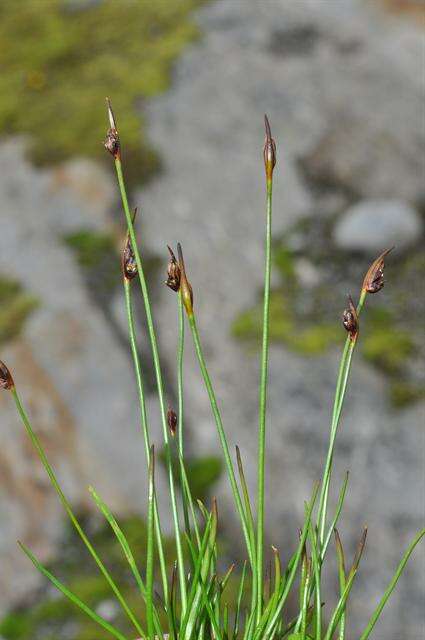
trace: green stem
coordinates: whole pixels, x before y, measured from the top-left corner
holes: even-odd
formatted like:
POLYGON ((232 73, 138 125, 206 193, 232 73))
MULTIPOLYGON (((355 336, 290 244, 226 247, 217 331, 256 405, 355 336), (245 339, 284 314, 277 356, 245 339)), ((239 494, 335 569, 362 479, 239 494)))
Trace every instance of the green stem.
POLYGON ((154 466, 155 462, 153 444, 150 453, 150 458, 148 476, 148 514, 147 527, 146 582, 146 614, 149 640, 155 640, 154 629, 154 608, 153 604, 154 590, 154 514, 155 495, 154 474, 154 466))
POLYGON ((68 500, 64 494, 60 486, 38 438, 32 428, 29 420, 18 395, 16 388, 12 388, 11 392, 15 401, 17 409, 27 432, 36 450, 54 488, 67 514, 76 530, 111 588, 124 611, 142 637, 144 634, 141 626, 127 604, 119 589, 112 578, 93 547, 80 525, 74 513, 68 500))
MULTIPOLYGON (((131 297, 131 282, 124 278, 124 286, 126 310, 128 323, 130 343, 135 371, 137 388, 139 399, 141 417, 141 423, 144 441, 147 464, 149 467, 150 459, 150 438, 147 417, 143 378, 137 346, 133 311, 131 297)), ((154 516, 157 545, 160 564, 164 598, 167 603, 169 595, 166 564, 164 554, 160 521, 156 497, 155 494, 154 516)))
POLYGON ((179 452, 182 459, 183 459, 183 450, 184 446, 183 431, 184 404, 183 385, 183 367, 184 345, 184 308, 181 296, 181 292, 179 290, 178 297, 178 306, 179 328, 179 336, 177 360, 177 375, 178 397, 178 438, 179 452))
POLYGON ((267 179, 267 204, 266 223, 265 256, 264 300, 263 311, 263 329, 259 410, 258 457, 258 487, 257 510, 257 625, 261 619, 263 602, 263 558, 264 536, 264 505, 265 483, 265 448, 267 391, 268 371, 269 329, 270 280, 271 274, 271 229, 272 207, 272 179, 267 179))
MULTIPOLYGON (((325 466, 321 488, 318 511, 318 523, 320 539, 320 549, 323 545, 325 531, 330 480, 332 471, 333 456, 337 432, 348 381, 354 349, 357 343, 357 339, 353 340, 349 336, 346 340, 341 360, 335 395, 331 426, 329 446, 325 466)), ((357 309, 357 313, 359 317, 366 299, 366 292, 362 290, 357 309)))
POLYGON ((251 548, 249 532, 240 494, 237 484, 234 470, 222 421, 221 416, 206 365, 195 317, 193 314, 188 316, 189 323, 193 338, 196 353, 202 374, 209 398, 224 456, 230 482, 236 506, 240 519, 245 539, 251 566, 254 567, 255 549, 251 548))
POLYGON ((179 457, 180 481, 183 509, 183 513, 186 531, 187 535, 191 536, 188 506, 188 502, 189 498, 185 489, 184 476, 185 471, 183 467, 184 461, 183 453, 184 447, 184 440, 183 436, 184 432, 184 405, 183 382, 183 368, 184 346, 184 307, 181 294, 179 290, 177 297, 178 301, 178 319, 179 333, 177 355, 177 379, 178 401, 178 443, 179 457))
POLYGON ((408 561, 411 554, 416 546, 425 535, 425 528, 418 533, 409 546, 404 555, 393 577, 375 611, 371 617, 365 630, 361 635, 359 640, 367 640, 381 613, 397 583, 404 568, 408 561))
POLYGON ((169 480, 171 502, 175 534, 179 580, 183 613, 186 609, 187 597, 184 565, 176 498, 168 431, 162 376, 156 337, 146 280, 138 247, 126 192, 122 169, 121 160, 116 156, 115 164, 122 202, 132 247, 136 262, 145 308, 148 330, 152 351, 160 406, 166 457, 169 480))

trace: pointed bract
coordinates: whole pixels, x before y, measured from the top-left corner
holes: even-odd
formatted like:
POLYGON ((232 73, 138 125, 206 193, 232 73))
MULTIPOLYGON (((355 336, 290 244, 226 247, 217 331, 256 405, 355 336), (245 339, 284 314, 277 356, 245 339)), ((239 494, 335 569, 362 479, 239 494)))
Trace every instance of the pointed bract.
POLYGON ((272 138, 270 124, 267 115, 264 116, 266 134, 265 137, 265 141, 263 153, 267 181, 271 181, 273 173, 273 170, 276 164, 276 145, 274 139, 272 138))
POLYGON ((110 127, 107 132, 106 137, 104 143, 105 148, 115 159, 120 158, 120 142, 116 125, 115 117, 114 116, 109 98, 107 98, 108 117, 109 121, 110 127))
POLYGON ((181 270, 174 253, 169 245, 167 245, 168 250, 170 254, 170 257, 167 269, 167 279, 164 283, 175 292, 179 291, 180 287, 181 274, 181 270))
POLYGON ((382 289, 384 285, 384 278, 383 274, 385 265, 385 258, 395 247, 391 247, 383 252, 372 264, 367 272, 365 277, 363 283, 362 289, 368 293, 376 293, 382 289))
POLYGON ((177 246, 179 264, 181 273, 180 284, 182 299, 184 305, 188 316, 193 316, 193 291, 191 286, 186 276, 185 265, 181 245, 179 242, 177 246))

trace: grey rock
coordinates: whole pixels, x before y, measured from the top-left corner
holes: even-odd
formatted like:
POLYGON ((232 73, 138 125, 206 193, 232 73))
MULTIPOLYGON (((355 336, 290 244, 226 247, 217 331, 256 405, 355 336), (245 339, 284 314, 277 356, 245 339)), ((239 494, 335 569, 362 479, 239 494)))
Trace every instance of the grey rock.
MULTIPOLYGON (((422 193, 422 32, 411 23, 392 20, 371 3, 352 0, 336 2, 235 0, 210 4, 198 14, 204 37, 176 64, 174 88, 148 105, 150 138, 164 158, 164 174, 134 197, 145 213, 137 223, 145 246, 166 259, 166 243, 183 242, 203 344, 232 450, 235 443, 241 446, 250 491, 255 495, 258 386, 258 358, 232 339, 228 328, 238 312, 251 305, 262 282, 264 202, 262 154, 264 111, 269 115, 279 151, 274 194, 274 229, 276 236, 306 216, 339 214, 354 198, 391 198, 416 203, 422 193)), ((106 502, 124 510, 139 504, 141 474, 145 472, 142 444, 136 439, 137 405, 129 361, 88 296, 72 258, 57 240, 59 234, 88 224, 101 229, 110 223, 106 211, 74 188, 80 181, 69 177, 65 186, 49 172, 37 172, 23 161, 22 150, 12 145, 0 158, 1 199, 0 270, 9 269, 43 299, 43 306, 29 321, 24 342, 9 346, 3 357, 13 364, 38 428, 50 435, 53 459, 72 499, 84 500, 84 483, 93 481, 106 502), (32 386, 37 377, 47 388, 32 386)), ((339 437, 331 501, 333 507, 345 468, 353 469, 342 534, 350 557, 363 523, 369 523, 369 547, 355 592, 349 621, 351 637, 358 637, 406 545, 424 519, 420 480, 424 465, 423 404, 393 414, 386 403, 384 378, 356 358, 339 437)), ((286 559, 294 548, 306 498, 319 475, 326 450, 331 403, 338 364, 338 351, 321 358, 303 359, 273 345, 270 355, 269 431, 267 441, 267 542, 276 544, 286 559)), ((2 604, 20 596, 32 571, 11 551, 15 538, 29 532, 50 554, 59 531, 60 511, 46 485, 36 484, 42 476, 35 461, 19 466, 26 449, 17 433, 15 412, 3 395, 0 438, 8 459, 0 474, 23 492, 10 499, 7 488, 2 495, 1 560, 7 571, 0 584, 2 604), (36 501, 31 492, 37 490, 43 497, 36 501)), ((419 637, 423 629, 423 549, 418 550, 375 633, 377 638, 419 637)), ((220 449, 205 390, 188 335, 185 363, 187 449, 200 455, 220 449)), ((175 295, 164 287, 152 298, 161 350, 168 372, 167 391, 174 386, 177 316, 175 295)), ((225 477, 216 489, 223 521, 233 540, 242 540, 225 477)), ((155 442, 161 443, 157 402, 149 397, 149 413, 155 442)), ((158 487, 165 516, 168 493, 159 476, 158 487)), ((111 310, 122 327, 126 323, 115 299, 111 310)), ((68 175, 81 176, 81 171, 68 167, 68 175)), ((327 593, 336 593, 333 581, 327 593)))
POLYGON ((339 248, 353 250, 378 251, 395 244, 399 250, 405 249, 420 239, 423 231, 423 225, 422 220, 417 212, 405 202, 397 200, 365 200, 351 207, 340 217, 335 226, 333 234, 334 242, 339 248))

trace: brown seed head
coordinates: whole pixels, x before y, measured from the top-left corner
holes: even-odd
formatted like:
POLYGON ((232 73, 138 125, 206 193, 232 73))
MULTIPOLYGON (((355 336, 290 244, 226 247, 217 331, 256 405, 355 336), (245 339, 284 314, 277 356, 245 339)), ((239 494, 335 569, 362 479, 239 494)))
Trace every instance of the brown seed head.
POLYGON ((0 389, 9 390, 14 389, 14 382, 11 374, 7 366, 0 360, 0 389))
POLYGON ((193 291, 191 286, 186 276, 185 265, 181 245, 179 242, 177 246, 179 265, 181 274, 180 281, 180 287, 182 298, 183 303, 185 307, 188 316, 193 316, 193 291))
POLYGON ((265 141, 263 153, 267 181, 272 181, 273 170, 275 166, 276 162, 276 145, 274 139, 272 138, 270 124, 267 115, 264 116, 266 134, 265 137, 265 141))
POLYGON ((383 252, 372 264, 367 272, 365 277, 363 283, 362 289, 368 293, 376 293, 382 289, 384 285, 384 278, 383 274, 385 265, 384 261, 386 256, 392 251, 394 247, 391 247, 383 252))
MULTIPOLYGON (((137 265, 131 242, 131 238, 128 232, 122 253, 122 269, 123 277, 127 280, 131 280, 137 275, 138 271, 137 265)), ((133 216, 133 223, 137 213, 137 208, 135 208, 133 216)))
POLYGON ((348 295, 348 307, 343 311, 342 321, 345 328, 349 334, 351 340, 355 340, 357 337, 359 328, 357 311, 352 299, 350 295, 348 295))
POLYGON ((110 152, 112 156, 117 160, 120 156, 120 143, 115 119, 109 98, 107 98, 108 117, 110 126, 107 132, 106 137, 104 143, 106 150, 110 152))
POLYGON ((171 435, 174 437, 176 433, 178 422, 177 414, 175 412, 170 405, 167 412, 167 420, 168 426, 170 430, 171 435))
POLYGON ((167 269, 167 279, 165 282, 166 285, 176 292, 180 289, 180 285, 181 273, 180 267, 173 252, 171 248, 167 245, 170 254, 170 258, 167 269))

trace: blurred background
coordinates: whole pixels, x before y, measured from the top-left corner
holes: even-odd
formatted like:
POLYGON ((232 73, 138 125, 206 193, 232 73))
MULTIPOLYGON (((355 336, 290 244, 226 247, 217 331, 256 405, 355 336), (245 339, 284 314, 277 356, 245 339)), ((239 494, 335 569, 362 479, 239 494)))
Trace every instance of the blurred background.
MULTIPOLYGON (((339 320, 348 293, 357 296, 367 266, 384 248, 397 245, 387 262, 385 288, 367 301, 337 449, 331 504, 335 503, 345 470, 350 468, 350 484, 340 532, 350 556, 366 522, 370 535, 350 610, 350 638, 358 637, 404 550, 424 520, 424 294, 425 256, 422 249, 425 207, 424 0, 138 0, 2 0, 0 12, 0 356, 10 367, 35 427, 65 488, 109 564, 121 575, 126 594, 132 589, 111 536, 95 514, 86 488, 91 483, 118 515, 141 557, 144 552, 145 465, 121 287, 119 259, 124 227, 111 161, 101 145, 106 131, 105 95, 112 99, 122 139, 124 166, 133 204, 139 206, 138 228, 153 298, 169 403, 175 402, 177 321, 176 298, 163 284, 167 260, 166 243, 183 242, 203 340, 230 441, 242 448, 250 490, 255 491, 257 401, 264 221, 263 114, 268 113, 278 148, 274 203, 274 266, 272 295, 268 461, 267 542, 277 545, 286 560, 294 548, 306 498, 320 473, 326 450, 333 393, 344 331, 339 320)), ((10 395, 0 395, 0 636, 6 640, 96 640, 100 633, 42 582, 16 545, 18 537, 108 620, 119 620, 118 608, 66 523, 59 504, 17 418, 10 395)), ((185 364, 187 442, 192 486, 199 497, 218 496, 225 558, 242 558, 241 538, 221 464, 219 446, 208 403, 188 337, 185 364)), ((385 640, 424 638, 424 545, 416 551, 373 637, 385 640)), ((139 312, 140 348, 148 379, 150 423, 159 448, 161 439, 143 315, 139 312)), ((331 576, 324 599, 330 607, 337 599, 337 576, 331 576)), ((164 522, 169 524, 166 483, 158 469, 164 522)))

